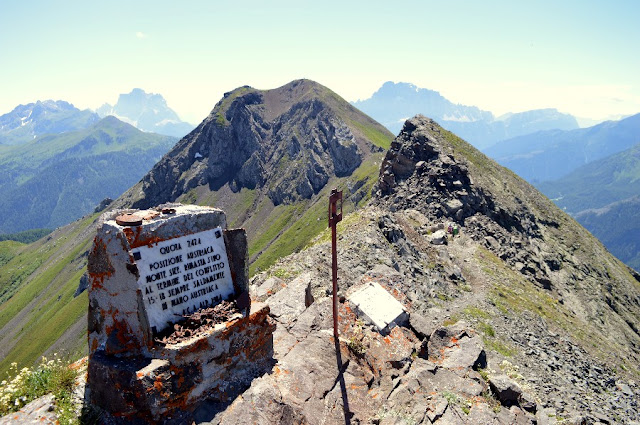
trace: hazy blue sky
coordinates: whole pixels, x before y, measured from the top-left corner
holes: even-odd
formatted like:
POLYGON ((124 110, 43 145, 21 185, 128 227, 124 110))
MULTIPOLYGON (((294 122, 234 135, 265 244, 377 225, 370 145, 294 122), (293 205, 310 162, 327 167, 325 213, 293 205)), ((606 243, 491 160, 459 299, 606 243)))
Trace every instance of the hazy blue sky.
POLYGON ((183 119, 196 123, 204 118, 224 92, 245 84, 262 89, 275 88, 297 78, 309 78, 327 86, 348 100, 366 99, 386 81, 403 81, 434 90, 455 102, 478 106, 498 114, 552 106, 578 116, 598 119, 640 112, 640 1, 383 1, 210 1, 18 1, 0 0, 0 115, 20 104, 42 99, 64 99, 81 108, 95 108, 106 102, 115 103, 118 95, 135 87, 162 94, 183 119))

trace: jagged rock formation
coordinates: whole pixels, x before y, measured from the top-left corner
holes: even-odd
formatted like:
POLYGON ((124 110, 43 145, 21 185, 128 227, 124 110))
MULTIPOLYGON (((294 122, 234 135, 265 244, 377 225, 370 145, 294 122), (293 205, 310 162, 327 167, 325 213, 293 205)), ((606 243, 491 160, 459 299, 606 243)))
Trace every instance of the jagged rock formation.
POLYGON ((326 185, 331 176, 341 177, 351 174, 371 151, 379 150, 352 124, 353 117, 384 133, 380 126, 355 110, 323 86, 307 80, 299 80, 277 89, 264 91, 243 87, 226 94, 209 115, 195 130, 181 141, 143 180, 138 190, 144 194, 141 199, 133 199, 132 206, 138 208, 175 200, 192 189, 207 185, 213 191, 227 184, 234 193, 243 188, 264 190, 274 205, 293 202, 298 199, 309 199, 326 185))
MULTIPOLYGON (((640 350, 640 334, 638 330, 638 307, 640 300, 637 295, 639 275, 610 256, 602 245, 527 183, 480 154, 427 118, 419 116, 408 121, 388 152, 382 165, 378 201, 381 206, 387 205, 392 210, 417 209, 430 220, 449 220, 464 226, 465 232, 494 253, 514 269, 546 289, 552 290, 556 297, 575 311, 582 319, 595 322, 602 321, 623 332, 619 337, 640 350), (620 295, 636 293, 635 297, 627 298, 620 295)), ((602 334, 610 334, 610 330, 601 325, 602 334)))

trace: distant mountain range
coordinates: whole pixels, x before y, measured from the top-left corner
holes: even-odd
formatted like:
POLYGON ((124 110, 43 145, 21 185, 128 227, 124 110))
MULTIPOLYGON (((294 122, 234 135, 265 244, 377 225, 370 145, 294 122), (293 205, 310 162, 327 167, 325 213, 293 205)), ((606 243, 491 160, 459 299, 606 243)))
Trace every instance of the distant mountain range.
POLYGON ((45 135, 19 145, 0 147, 0 233, 12 233, 35 228, 51 228, 66 224, 93 210, 100 201, 107 197, 116 198, 125 190, 139 180, 178 139, 172 137, 143 132, 113 117, 106 117, 85 129, 45 135))
POLYGON ((620 259, 635 269, 640 271, 640 197, 640 143, 624 151, 590 163, 576 169, 561 179, 541 183, 536 186, 559 206, 569 212, 586 228, 602 241, 607 248, 620 259))
POLYGON ((95 113, 89 110, 81 110, 64 101, 45 100, 18 106, 8 113, 0 116, 0 145, 11 145, 24 143, 32 140, 39 136, 52 133, 56 134, 85 128, 98 121, 100 117, 95 113))
POLYGON ((608 121, 592 127, 567 131, 559 130, 551 130, 539 132, 503 141, 484 150, 486 154, 530 182, 534 183, 557 179, 566 175, 577 168, 588 163, 627 149, 640 142, 640 114, 618 121, 608 121))
POLYGON ((491 112, 482 110, 475 106, 454 104, 435 91, 417 87, 409 83, 395 83, 388 81, 368 99, 352 102, 352 104, 384 125, 394 134, 398 133, 406 119, 418 113, 431 117, 448 130, 457 134, 478 148, 483 149, 502 140, 543 130, 556 129, 570 130, 579 128, 577 120, 572 115, 560 113, 555 109, 542 109, 504 115, 496 118, 491 112))
POLYGON ((136 88, 127 94, 120 94, 117 103, 113 106, 106 103, 96 110, 97 114, 101 117, 112 115, 123 121, 132 125, 143 131, 150 132, 178 137, 182 137, 195 128, 195 126, 181 120, 178 116, 176 112, 169 108, 163 96, 159 94, 147 93, 143 89, 136 88))
POLYGON ((186 135, 195 126, 182 121, 159 94, 148 94, 140 89, 134 89, 130 94, 121 94, 115 107, 105 104, 95 113, 89 110, 81 110, 66 101, 45 100, 18 106, 8 113, 0 116, 0 212, 3 218, 0 222, 0 233, 12 233, 44 227, 50 228, 63 225, 89 212, 105 197, 116 198, 139 179, 175 144, 177 138, 186 135), (152 133, 157 131, 165 135, 152 133))

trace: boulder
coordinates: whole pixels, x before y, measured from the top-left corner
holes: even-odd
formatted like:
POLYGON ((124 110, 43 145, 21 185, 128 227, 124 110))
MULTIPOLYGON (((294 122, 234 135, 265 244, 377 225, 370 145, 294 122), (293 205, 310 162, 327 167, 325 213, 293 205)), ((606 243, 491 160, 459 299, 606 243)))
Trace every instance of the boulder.
POLYGON ((442 245, 447 243, 447 238, 446 234, 444 230, 438 230, 436 231, 430 235, 428 237, 429 242, 434 245, 442 245))
POLYGON ((505 375, 491 375, 489 378, 489 384, 492 390, 501 404, 508 407, 518 404, 523 392, 519 385, 514 381, 505 375))
POLYGON ((429 339, 427 352, 428 358, 449 369, 469 369, 486 365, 486 355, 484 350, 484 346, 480 338, 473 330, 464 328, 464 325, 458 325, 454 327, 439 327, 432 333, 429 339))
POLYGON ((287 327, 291 327, 297 318, 306 308, 306 298, 307 288, 311 280, 311 273, 304 273, 293 280, 266 301, 270 308, 271 315, 276 318, 279 322, 287 327))

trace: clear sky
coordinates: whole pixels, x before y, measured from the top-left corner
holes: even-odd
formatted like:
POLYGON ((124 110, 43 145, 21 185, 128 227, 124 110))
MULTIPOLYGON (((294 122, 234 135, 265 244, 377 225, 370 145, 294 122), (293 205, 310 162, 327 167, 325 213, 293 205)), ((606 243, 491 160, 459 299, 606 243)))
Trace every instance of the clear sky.
POLYGON ((368 98, 386 81, 406 82, 437 91, 454 102, 477 106, 497 114, 549 107, 584 118, 601 119, 640 112, 640 1, 515 1, 444 1, 323 1, 211 0, 196 1, 128 0, 89 1, 83 0, 18 1, 0 0, 0 115, 20 104, 47 99, 65 99, 80 108, 96 108, 105 102, 115 103, 118 95, 136 87, 163 95, 169 104, 185 120, 196 123, 202 120, 224 93, 244 84, 263 89, 276 88, 296 78, 310 78, 332 89, 349 101, 368 98))

